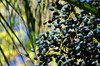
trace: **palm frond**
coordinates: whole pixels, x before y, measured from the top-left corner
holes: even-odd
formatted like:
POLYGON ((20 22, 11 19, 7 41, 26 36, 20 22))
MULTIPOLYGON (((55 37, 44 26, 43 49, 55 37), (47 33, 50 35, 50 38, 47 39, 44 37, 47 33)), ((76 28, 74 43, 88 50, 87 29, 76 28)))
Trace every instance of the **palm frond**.
POLYGON ((0 45, 0 50, 2 54, 3 55, 6 62, 8 66, 10 66, 10 65, 5 55, 3 50, 2 49, 0 45))
POLYGON ((100 11, 95 8, 96 7, 92 7, 88 4, 84 3, 75 2, 75 0, 63 0, 65 1, 78 7, 81 9, 83 9, 99 17, 100 17, 100 11))
MULTIPOLYGON (((21 54, 17 46, 9 32, 6 28, 2 21, 0 20, 1 23, 4 28, 10 37, 13 42, 14 45, 20 54, 21 54)), ((26 65, 22 56, 23 55, 20 55, 22 60, 23 61, 25 66, 26 66, 26 65)))

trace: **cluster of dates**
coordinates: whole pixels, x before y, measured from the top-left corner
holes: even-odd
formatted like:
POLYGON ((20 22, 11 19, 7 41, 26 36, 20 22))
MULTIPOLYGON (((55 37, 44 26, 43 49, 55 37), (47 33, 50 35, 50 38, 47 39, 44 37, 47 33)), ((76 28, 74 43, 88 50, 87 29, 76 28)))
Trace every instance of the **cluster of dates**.
POLYGON ((39 60, 39 64, 36 65, 38 66, 42 66, 40 65, 47 66, 50 62, 54 61, 53 59, 55 58, 55 62, 59 65, 58 66, 89 66, 100 66, 100 43, 99 45, 100 39, 100 18, 97 17, 89 13, 82 9, 80 13, 76 13, 73 6, 69 4, 65 5, 61 5, 63 4, 59 3, 59 0, 54 1, 56 2, 52 2, 52 7, 50 7, 50 11, 52 11, 52 19, 43 22, 44 26, 46 23, 48 27, 52 27, 53 25, 54 29, 52 31, 48 31, 47 29, 46 33, 43 33, 39 34, 39 37, 36 37, 37 53, 37 57, 34 57, 35 60, 39 60))

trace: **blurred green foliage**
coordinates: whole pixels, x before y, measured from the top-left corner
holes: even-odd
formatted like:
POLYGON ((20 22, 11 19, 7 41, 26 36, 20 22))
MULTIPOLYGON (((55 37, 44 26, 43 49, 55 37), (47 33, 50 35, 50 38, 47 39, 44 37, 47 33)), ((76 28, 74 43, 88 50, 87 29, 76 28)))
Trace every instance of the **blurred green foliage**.
MULTIPOLYGON (((43 32, 47 30, 48 28, 45 26, 42 25, 43 21, 46 20, 50 19, 50 13, 48 8, 49 8, 49 4, 47 4, 45 5, 44 3, 48 3, 51 1, 45 0, 42 1, 45 2, 43 3, 38 4, 37 0, 1 0, 0 3, 0 46, 2 49, 7 59, 10 64, 10 65, 14 66, 13 65, 17 66, 17 65, 21 66, 19 65, 23 66, 24 64, 24 63, 20 61, 22 61, 19 56, 22 55, 22 56, 24 60, 26 65, 32 64, 31 63, 29 58, 33 59, 33 56, 36 54, 32 52, 31 53, 30 49, 35 49, 35 37, 39 35, 38 34, 43 32), (28 51, 30 57, 24 57, 27 50, 27 53, 28 51), (25 48, 24 50, 22 46, 22 44, 25 48), (5 19, 7 22, 7 23, 4 21, 5 19), (16 46, 14 44, 15 42, 16 46), (17 45, 18 49, 16 47, 17 45), (19 49, 20 53, 18 51, 19 49), (8 27, 10 26, 11 28, 8 27), (44 6, 48 6, 46 7, 44 6), (5 25, 5 29, 4 27, 5 25), (45 27, 45 29, 43 28, 45 27), (14 39, 11 39, 12 38, 14 39)), ((7 64, 1 52, 0 53, 0 64, 5 65, 3 66, 7 65, 7 64)))

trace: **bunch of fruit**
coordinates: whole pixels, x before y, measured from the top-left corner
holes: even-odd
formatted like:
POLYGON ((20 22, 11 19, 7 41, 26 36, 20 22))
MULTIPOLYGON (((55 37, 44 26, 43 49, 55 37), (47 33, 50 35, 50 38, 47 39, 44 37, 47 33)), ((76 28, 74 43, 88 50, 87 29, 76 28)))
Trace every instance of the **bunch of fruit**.
MULTIPOLYGON (((76 13, 75 8, 77 8, 70 4, 67 4, 63 5, 58 1, 60 0, 55 0, 57 1, 52 2, 52 7, 50 7, 50 11, 52 11, 52 19, 48 20, 49 21, 45 21, 44 20, 43 25, 49 24, 46 26, 50 27, 54 27, 55 28, 51 31, 48 31, 47 29, 46 33, 43 33, 39 34, 39 37, 36 37, 37 52, 37 56, 33 58, 36 60, 39 60, 39 64, 36 65, 38 66, 40 65, 47 66, 49 65, 47 64, 54 60, 53 59, 53 58, 57 59, 55 61, 58 65, 59 66, 89 66, 87 65, 94 66, 100 66, 100 37, 100 18, 99 18, 84 10, 81 10, 80 13, 76 13)), ((99 3, 100 1, 98 0, 92 1, 94 0, 80 0, 81 4, 82 2, 91 3, 92 3, 92 6, 99 7, 99 3)), ((41 3, 41 0, 38 0, 39 3, 41 3)), ((75 0, 76 2, 79 0, 75 0)))

